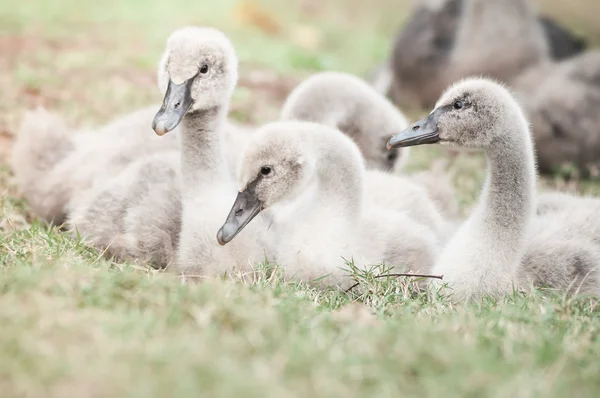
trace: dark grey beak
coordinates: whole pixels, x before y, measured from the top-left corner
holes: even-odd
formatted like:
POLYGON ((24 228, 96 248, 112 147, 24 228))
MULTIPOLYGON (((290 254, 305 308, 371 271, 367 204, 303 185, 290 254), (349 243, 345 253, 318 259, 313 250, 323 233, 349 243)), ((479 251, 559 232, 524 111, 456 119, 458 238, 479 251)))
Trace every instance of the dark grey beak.
POLYGON ((239 192, 231 210, 224 224, 219 230, 217 234, 217 239, 220 245, 224 245, 232 240, 252 219, 262 211, 263 207, 261 202, 254 193, 253 189, 247 189, 242 192, 239 192))
POLYGON ((388 149, 413 146, 425 144, 431 144, 439 142, 440 140, 438 129, 438 123, 440 116, 444 111, 443 107, 435 110, 426 118, 416 122, 403 131, 394 135, 387 143, 387 147, 388 149))
POLYGON ((194 77, 180 84, 176 84, 170 81, 164 97, 162 105, 158 112, 153 119, 152 126, 157 135, 161 136, 177 127, 193 103, 191 95, 191 88, 195 77, 194 77))

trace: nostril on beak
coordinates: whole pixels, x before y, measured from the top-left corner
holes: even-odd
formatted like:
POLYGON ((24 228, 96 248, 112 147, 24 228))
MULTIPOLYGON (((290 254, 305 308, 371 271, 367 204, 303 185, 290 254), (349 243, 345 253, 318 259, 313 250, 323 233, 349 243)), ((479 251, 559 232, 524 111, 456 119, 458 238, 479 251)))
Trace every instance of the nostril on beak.
POLYGON ((176 102, 178 103, 174 104, 174 109, 178 109, 180 107, 181 103, 180 102, 176 102))
POLYGON ((411 130, 416 131, 420 129, 420 126, 418 125, 416 125, 411 128, 413 129, 411 130))
POLYGON ((236 210, 235 215, 236 217, 240 217, 243 213, 244 209, 243 211, 243 208, 239 208, 241 209, 236 210))

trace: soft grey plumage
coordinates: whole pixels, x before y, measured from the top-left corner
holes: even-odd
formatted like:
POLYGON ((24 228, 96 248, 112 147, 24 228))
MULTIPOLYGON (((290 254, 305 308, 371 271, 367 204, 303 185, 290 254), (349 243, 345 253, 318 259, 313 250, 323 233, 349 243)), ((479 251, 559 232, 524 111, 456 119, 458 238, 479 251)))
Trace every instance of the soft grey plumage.
POLYGON ((68 213, 67 226, 72 232, 81 236, 86 242, 102 251, 108 256, 121 260, 138 261, 149 264, 156 268, 163 268, 175 261, 181 227, 180 166, 179 150, 148 156, 133 162, 113 178, 81 195, 68 213))
POLYGON ((56 180, 52 175, 52 170, 74 149, 74 144, 68 134, 69 130, 62 119, 42 108, 25 113, 24 119, 17 134, 12 150, 11 164, 17 187, 37 215, 45 220, 59 224, 63 223, 65 214, 64 207, 67 188, 55 190, 56 180))
POLYGON ((80 195, 92 187, 104 184, 118 174, 131 163, 143 157, 178 148, 178 142, 174 136, 163 140, 154 135, 149 125, 149 115, 155 108, 146 108, 118 118, 100 129, 72 132, 58 115, 42 110, 26 115, 14 146, 12 164, 18 187, 37 215, 47 221, 60 225, 66 220, 68 207, 73 208, 80 195))

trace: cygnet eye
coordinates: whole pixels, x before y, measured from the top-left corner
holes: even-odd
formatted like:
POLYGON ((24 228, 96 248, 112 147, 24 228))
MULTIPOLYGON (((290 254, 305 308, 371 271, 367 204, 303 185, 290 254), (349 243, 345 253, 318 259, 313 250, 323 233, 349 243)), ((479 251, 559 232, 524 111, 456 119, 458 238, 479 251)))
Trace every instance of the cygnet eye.
POLYGON ((204 64, 203 64, 200 69, 200 73, 203 74, 207 74, 209 70, 209 69, 208 65, 204 64))
POLYGON ((262 175, 266 176, 270 174, 272 170, 271 167, 267 166, 263 166, 260 171, 262 175))
POLYGON ((453 107, 458 110, 463 108, 464 106, 464 102, 462 100, 458 100, 454 102, 453 107))

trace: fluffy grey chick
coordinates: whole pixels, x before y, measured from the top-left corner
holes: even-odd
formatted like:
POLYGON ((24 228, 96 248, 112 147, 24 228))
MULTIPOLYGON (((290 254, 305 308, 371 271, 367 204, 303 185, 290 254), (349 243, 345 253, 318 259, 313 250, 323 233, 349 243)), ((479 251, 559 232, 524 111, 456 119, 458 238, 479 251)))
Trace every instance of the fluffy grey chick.
MULTIPOLYGON (((159 135, 175 130, 181 122, 177 132, 161 137, 151 134, 147 139, 182 140, 179 149, 143 157, 132 163, 123 171, 106 183, 97 185, 74 203, 69 222, 70 226, 92 244, 111 256, 148 261, 158 268, 170 265, 179 271, 182 267, 181 246, 186 253, 205 250, 207 245, 219 247, 214 237, 218 227, 203 241, 189 241, 190 230, 195 233, 205 230, 215 208, 195 202, 195 198, 213 194, 220 181, 214 178, 225 166, 221 157, 219 141, 207 139, 217 134, 210 130, 216 122, 213 118, 215 105, 226 107, 237 76, 237 65, 231 44, 222 32, 209 28, 186 27, 173 32, 169 39, 158 69, 159 84, 164 94, 164 100, 152 123, 147 121, 159 135), (183 221, 184 204, 191 201, 196 205, 187 209, 193 214, 183 221), (186 226, 190 219, 195 223, 190 229, 186 226)), ((205 267, 200 256, 184 260, 194 268, 205 267)), ((220 267, 232 265, 225 262, 211 265, 220 267)), ((227 177, 222 175, 223 183, 227 184, 227 177)))
POLYGON ((557 213, 549 213, 543 217, 536 217, 536 174, 533 143, 528 124, 523 112, 514 98, 503 86, 487 79, 467 79, 452 86, 442 95, 435 108, 426 119, 417 122, 390 140, 390 147, 434 143, 484 151, 488 160, 488 175, 479 201, 469 217, 445 246, 432 272, 444 275, 444 281, 452 289, 450 293, 461 299, 510 293, 514 287, 525 287, 532 283, 538 286, 548 286, 565 291, 574 287, 580 292, 598 295, 600 291, 599 258, 598 249, 583 235, 570 236, 565 230, 580 230, 580 221, 571 217, 557 217, 557 213), (555 253, 552 259, 547 253, 555 253))
POLYGON ((360 268, 386 263, 396 268, 427 271, 437 255, 437 238, 431 230, 416 222, 404 213, 368 204, 365 199, 365 173, 364 162, 359 150, 352 140, 337 130, 323 125, 309 122, 288 121, 269 124, 257 131, 244 152, 239 169, 239 193, 224 224, 219 231, 219 240, 223 245, 235 242, 237 234, 246 229, 259 214, 263 216, 269 227, 264 238, 273 252, 275 261, 282 266, 287 277, 310 281, 318 280, 320 284, 343 287, 352 282, 344 269, 346 260, 352 260, 360 268))

